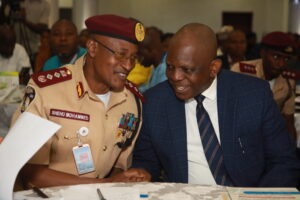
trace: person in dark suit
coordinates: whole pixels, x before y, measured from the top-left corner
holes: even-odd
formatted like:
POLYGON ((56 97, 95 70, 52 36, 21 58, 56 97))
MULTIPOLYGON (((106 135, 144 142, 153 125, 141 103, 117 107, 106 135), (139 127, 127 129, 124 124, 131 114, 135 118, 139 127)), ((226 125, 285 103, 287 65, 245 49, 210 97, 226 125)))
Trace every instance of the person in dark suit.
POLYGON ((256 78, 221 69, 221 60, 215 59, 217 46, 215 36, 212 30, 204 24, 192 23, 184 26, 176 33, 169 47, 167 59, 167 80, 154 87, 145 93, 146 102, 143 108, 143 125, 134 150, 132 168, 141 168, 151 175, 153 181, 163 180, 169 182, 192 183, 216 185, 225 185, 243 187, 296 187, 299 174, 299 162, 296 156, 295 147, 285 127, 284 121, 272 97, 272 93, 267 82, 256 78), (208 140, 204 139, 210 135, 208 140))

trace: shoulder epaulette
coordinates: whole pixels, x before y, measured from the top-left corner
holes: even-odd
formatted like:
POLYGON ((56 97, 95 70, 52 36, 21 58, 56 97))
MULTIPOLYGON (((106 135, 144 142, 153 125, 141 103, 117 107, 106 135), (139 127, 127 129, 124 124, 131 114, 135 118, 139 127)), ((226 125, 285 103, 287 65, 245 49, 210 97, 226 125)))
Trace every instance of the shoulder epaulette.
POLYGON ((145 99, 141 92, 139 91, 136 85, 128 80, 126 80, 125 87, 138 97, 142 102, 145 102, 145 99))
POLYGON ((285 78, 297 80, 299 80, 300 76, 299 72, 293 70, 287 69, 282 72, 282 76, 285 78))
POLYGON ((240 68, 240 71, 243 72, 247 73, 256 74, 256 69, 254 65, 240 62, 239 64, 240 68))
POLYGON ((41 72, 31 75, 31 77, 38 86, 42 88, 43 87, 49 86, 54 84, 59 83, 64 81, 69 80, 72 78, 72 74, 71 71, 64 67, 60 68, 59 68, 47 71, 41 72))

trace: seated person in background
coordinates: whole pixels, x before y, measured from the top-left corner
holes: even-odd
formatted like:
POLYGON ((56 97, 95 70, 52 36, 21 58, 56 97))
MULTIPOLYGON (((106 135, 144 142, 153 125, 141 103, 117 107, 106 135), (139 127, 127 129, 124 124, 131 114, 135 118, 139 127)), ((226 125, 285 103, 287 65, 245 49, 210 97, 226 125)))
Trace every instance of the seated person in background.
POLYGON ((50 31, 49 29, 45 29, 47 30, 43 31, 40 37, 40 44, 39 49, 36 56, 35 55, 34 72, 36 73, 41 71, 46 61, 51 57, 52 53, 50 46, 50 31))
POLYGON ((50 139, 43 146, 24 167, 20 172, 21 178, 25 184, 31 183, 39 187, 66 185, 120 181, 130 181, 132 174, 140 180, 149 180, 139 176, 139 171, 130 170, 120 173, 131 165, 131 153, 141 125, 141 96, 138 92, 126 79, 127 75, 134 66, 138 49, 137 44, 144 39, 144 29, 142 24, 116 15, 99 15, 88 18, 85 23, 91 35, 87 43, 87 54, 78 59, 75 64, 66 66, 52 71, 42 72, 33 75, 26 89, 25 96, 22 104, 15 113, 13 121, 24 111, 32 113, 61 125, 61 129, 50 139))
POLYGON ((161 39, 163 47, 164 52, 166 52, 168 48, 169 44, 171 40, 174 35, 174 33, 167 33, 163 34, 163 35, 161 39))
POLYGON ((272 32, 262 37, 260 56, 261 54, 261 59, 239 62, 232 66, 231 71, 239 72, 254 76, 269 81, 273 93, 273 97, 277 104, 286 121, 287 127, 291 135, 295 140, 297 134, 295 128, 294 122, 295 102, 295 86, 296 72, 292 72, 291 70, 287 70, 287 63, 291 56, 295 53, 295 49, 293 47, 293 41, 288 34, 281 32, 272 32))
POLYGON ((249 60, 256 59, 260 58, 260 45, 261 44, 257 43, 257 37, 255 32, 249 32, 246 34, 247 46, 246 54, 249 59, 249 60))
POLYGON ((73 22, 70 21, 66 19, 61 19, 54 23, 54 24, 51 29, 51 33, 50 37, 51 45, 52 50, 55 55, 47 60, 45 64, 44 63, 43 71, 45 71, 58 68, 66 64, 74 64, 76 60, 84 54, 86 53, 86 50, 78 46, 78 40, 77 29, 73 22))
POLYGON ((224 46, 225 52, 222 56, 218 56, 218 58, 222 60, 222 68, 225 69, 230 69, 233 64, 240 61, 247 60, 249 59, 246 55, 247 45, 246 37, 245 33, 240 30, 234 30, 229 33, 228 37, 224 42, 224 46))
POLYGON ((143 84, 139 88, 141 92, 145 92, 148 89, 165 80, 166 80, 166 74, 165 76, 166 68, 166 62, 165 64, 166 55, 164 52, 161 40, 161 32, 158 28, 154 27, 147 27, 146 30, 145 40, 140 44, 139 49, 139 54, 141 58, 141 64, 145 66, 149 66, 149 67, 153 65, 154 67, 150 76, 147 83, 143 84))
POLYGON ((186 25, 177 32, 171 42, 167 54, 167 69, 166 74, 169 79, 148 90, 145 94, 146 101, 143 106, 143 125, 135 146, 133 156, 133 168, 142 168, 150 173, 153 181, 158 181, 162 171, 165 182, 174 182, 245 187, 295 187, 299 176, 300 164, 295 151, 295 145, 288 135, 284 121, 276 104, 273 99, 269 85, 263 80, 221 69, 222 62, 216 58, 217 43, 214 32, 204 24, 191 23, 186 25))
POLYGON ((83 48, 86 48, 86 43, 89 37, 89 33, 87 29, 83 29, 80 33, 78 37, 79 42, 79 46, 83 48))
POLYGON ((234 27, 230 25, 225 25, 223 26, 222 26, 220 30, 216 33, 217 41, 218 48, 217 49, 217 56, 221 56, 226 54, 227 53, 226 46, 226 42, 229 36, 230 35, 228 34, 234 30, 234 27))
POLYGON ((153 71, 153 66, 148 66, 146 67, 142 65, 139 61, 138 59, 137 61, 134 68, 133 69, 129 74, 127 78, 128 80, 132 82, 138 86, 139 86, 143 84, 148 82, 151 74, 152 69, 153 71))
POLYGON ((15 33, 12 27, 9 26, 4 24, 5 25, 0 25, 0 71, 20 72, 23 66, 24 67, 31 67, 30 63, 29 56, 28 56, 24 47, 17 43, 16 42, 16 38, 15 33))

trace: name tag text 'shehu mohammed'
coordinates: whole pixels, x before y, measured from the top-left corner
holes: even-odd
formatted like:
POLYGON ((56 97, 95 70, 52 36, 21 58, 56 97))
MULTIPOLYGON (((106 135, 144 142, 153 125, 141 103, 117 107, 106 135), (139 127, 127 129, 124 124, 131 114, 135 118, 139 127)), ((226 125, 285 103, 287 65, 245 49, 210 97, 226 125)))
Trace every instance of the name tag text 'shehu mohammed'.
POLYGON ((73 112, 64 110, 54 109, 50 109, 50 116, 58 117, 63 118, 71 119, 76 120, 87 121, 87 123, 90 119, 90 116, 88 114, 73 112))

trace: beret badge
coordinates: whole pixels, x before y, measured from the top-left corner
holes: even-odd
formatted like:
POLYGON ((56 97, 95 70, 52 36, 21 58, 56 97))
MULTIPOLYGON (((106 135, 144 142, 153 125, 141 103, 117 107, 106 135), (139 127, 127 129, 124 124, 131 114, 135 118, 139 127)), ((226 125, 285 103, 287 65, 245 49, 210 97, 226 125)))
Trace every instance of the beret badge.
POLYGON ((135 36, 138 42, 140 42, 144 40, 145 34, 145 30, 144 26, 140 23, 136 23, 135 28, 135 36))
POLYGON ((293 48, 290 46, 287 47, 283 50, 288 53, 292 53, 293 52, 293 48))

